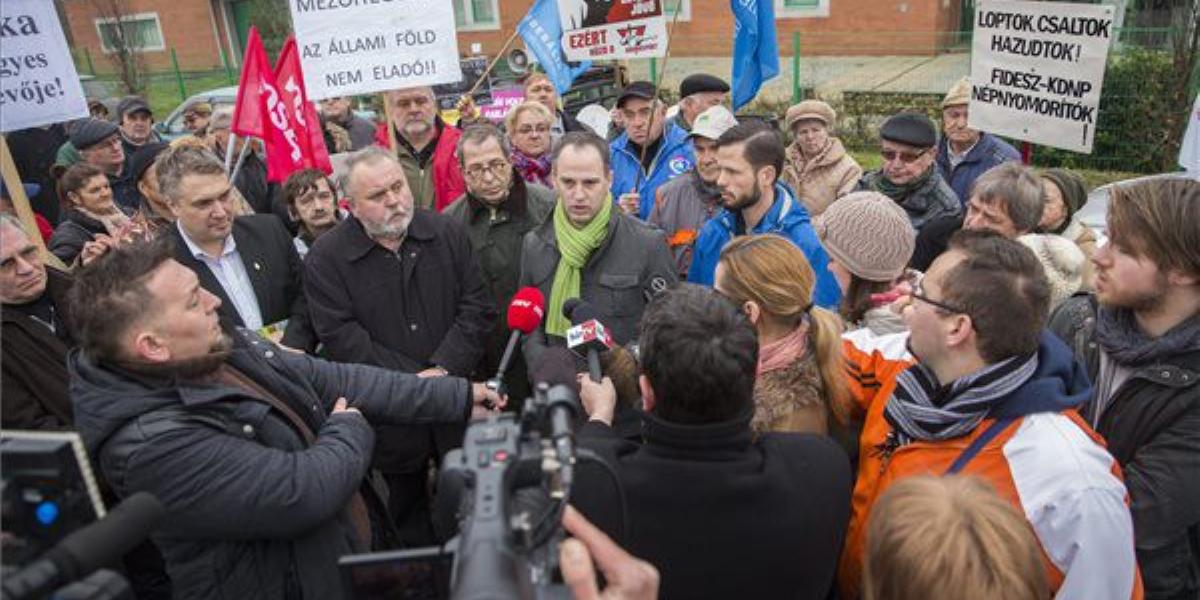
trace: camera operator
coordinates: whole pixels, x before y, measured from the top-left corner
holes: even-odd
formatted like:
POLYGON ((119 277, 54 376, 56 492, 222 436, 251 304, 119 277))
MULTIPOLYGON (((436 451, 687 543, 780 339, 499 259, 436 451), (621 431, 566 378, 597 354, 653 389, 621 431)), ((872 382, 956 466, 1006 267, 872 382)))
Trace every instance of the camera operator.
POLYGON ((342 598, 337 557, 369 546, 373 536, 366 504, 358 491, 369 464, 375 434, 366 418, 379 423, 463 423, 476 405, 500 399, 484 387, 453 377, 423 379, 366 366, 331 363, 282 349, 248 330, 223 331, 216 313, 221 300, 201 287, 194 272, 173 260, 169 242, 162 240, 117 248, 79 272, 69 298, 81 347, 67 356, 77 428, 108 481, 122 497, 148 490, 166 506, 167 519, 152 537, 163 552, 176 598, 342 598))
POLYGON ((624 520, 616 511, 622 504, 610 476, 588 462, 580 463, 571 497, 578 509, 632 554, 661 570, 663 598, 824 598, 830 589, 849 516, 851 481, 847 457, 830 438, 810 434, 768 433, 753 440, 750 426, 758 348, 754 328, 736 306, 710 289, 686 283, 657 296, 647 308, 641 325, 639 385, 644 405, 643 446, 621 438, 610 425, 617 396, 610 378, 598 383, 582 378, 581 398, 592 418, 578 433, 579 447, 590 449, 614 468, 625 495, 624 520), (697 549, 696 539, 705 540, 703 552, 697 549))

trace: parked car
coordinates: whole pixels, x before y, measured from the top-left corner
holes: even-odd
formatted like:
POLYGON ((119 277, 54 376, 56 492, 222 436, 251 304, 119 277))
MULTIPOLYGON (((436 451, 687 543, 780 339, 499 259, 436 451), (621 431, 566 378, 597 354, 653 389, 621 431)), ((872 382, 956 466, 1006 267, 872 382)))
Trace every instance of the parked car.
POLYGON ((1107 226, 1106 221, 1110 192, 1113 186, 1123 185, 1161 178, 1183 178, 1198 179, 1184 171, 1172 173, 1158 174, 1124 180, 1103 185, 1091 191, 1086 202, 1075 214, 1074 218, 1097 233, 1098 238, 1102 241, 1107 239, 1107 226))
MULTIPOLYGON (((215 111, 224 107, 231 107, 236 103, 237 91, 237 86, 227 86, 198 93, 191 96, 178 106, 165 118, 155 124, 155 130, 166 140, 172 140, 188 133, 183 120, 183 114, 186 107, 198 102, 208 102, 215 111)), ((355 109, 355 115, 372 121, 376 120, 376 111, 355 109)))

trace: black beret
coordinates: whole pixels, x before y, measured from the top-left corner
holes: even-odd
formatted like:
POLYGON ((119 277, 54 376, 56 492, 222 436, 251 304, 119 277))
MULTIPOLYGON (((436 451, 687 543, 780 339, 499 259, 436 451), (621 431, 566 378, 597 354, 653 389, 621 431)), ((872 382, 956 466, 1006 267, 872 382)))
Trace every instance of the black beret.
POLYGON ((649 100, 656 98, 657 94, 654 84, 648 81, 635 81, 630 83, 622 89, 617 99, 616 107, 620 109, 629 98, 639 98, 649 100))
POLYGON ((84 150, 96 144, 117 133, 119 129, 117 125, 110 121, 94 118, 86 118, 75 124, 69 138, 70 143, 78 150, 84 150))
POLYGON ((132 153, 129 159, 130 170, 132 174, 134 183, 139 182, 145 172, 154 162, 158 155, 169 147, 169 144, 165 142, 152 142, 143 145, 132 153))
POLYGON ((885 140, 921 148, 929 148, 937 145, 938 138, 937 129, 933 121, 923 114, 914 112, 903 112, 886 119, 880 130, 880 137, 885 140))
POLYGON ((723 80, 715 76, 703 73, 690 75, 682 80, 679 88, 680 98, 684 98, 693 94, 705 92, 713 92, 726 93, 730 91, 730 86, 723 80))

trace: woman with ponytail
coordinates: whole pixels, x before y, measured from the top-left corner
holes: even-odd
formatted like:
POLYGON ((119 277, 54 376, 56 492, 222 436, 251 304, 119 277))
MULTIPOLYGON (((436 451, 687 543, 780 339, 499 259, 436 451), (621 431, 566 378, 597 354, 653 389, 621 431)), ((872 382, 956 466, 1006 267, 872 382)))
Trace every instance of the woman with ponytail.
POLYGON ((852 405, 842 359, 841 320, 836 314, 813 306, 812 295, 816 277, 803 252, 785 238, 769 234, 739 237, 728 243, 721 252, 715 275, 715 289, 740 306, 756 330, 759 341, 758 376, 754 390, 755 408, 752 427, 756 434, 772 431, 826 433, 849 424, 852 405))

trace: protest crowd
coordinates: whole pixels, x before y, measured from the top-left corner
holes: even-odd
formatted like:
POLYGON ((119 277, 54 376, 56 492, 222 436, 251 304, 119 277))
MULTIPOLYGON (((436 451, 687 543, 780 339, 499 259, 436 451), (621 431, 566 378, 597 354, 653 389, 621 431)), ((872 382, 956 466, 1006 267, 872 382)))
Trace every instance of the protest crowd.
POLYGON ((357 115, 343 96, 314 102, 327 152, 343 157, 336 175, 308 167, 277 181, 258 141, 232 134, 234 111, 200 102, 186 108, 187 136, 160 140, 151 106, 140 96, 118 98, 115 112, 11 133, 6 137, 38 225, 36 235, 17 217, 7 186, 0 223, 4 430, 77 431, 110 501, 150 491, 168 516, 121 565, 138 598, 348 599, 337 562, 345 554, 435 546, 449 540, 436 473, 473 421, 521 411, 546 363, 561 357, 582 310, 611 337, 596 381, 582 352, 570 361, 580 412, 573 426, 575 443, 608 466, 578 463, 560 553, 562 581, 578 598, 935 598, 1200 599, 1200 181, 1165 176, 1111 187, 1103 236, 1075 219, 1090 190, 1072 170, 1031 168, 1008 141, 967 126, 971 87, 965 78, 945 92, 940 123, 915 110, 895 113, 878 126, 880 168, 865 171, 837 138, 838 114, 823 100, 802 100, 770 119, 733 113, 728 82, 708 72, 685 77, 671 108, 650 80, 624 84, 612 108, 612 131, 596 131, 564 111, 556 87, 534 70, 522 82, 526 98, 495 123, 464 99, 457 125, 444 120, 429 86, 388 90, 378 123, 357 115), (506 359, 514 299, 538 296, 539 321, 506 359), (226 156, 241 156, 232 178, 226 156))

